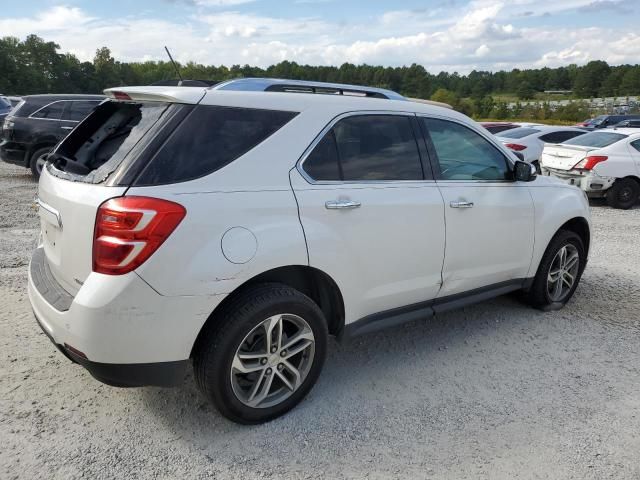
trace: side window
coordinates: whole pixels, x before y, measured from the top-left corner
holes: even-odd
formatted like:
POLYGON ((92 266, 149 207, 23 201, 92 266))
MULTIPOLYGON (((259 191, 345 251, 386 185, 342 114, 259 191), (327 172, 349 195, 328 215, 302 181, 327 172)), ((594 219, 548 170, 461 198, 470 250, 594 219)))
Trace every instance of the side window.
POLYGON ((315 180, 369 181, 420 180, 424 179, 418 148, 409 117, 398 115, 363 115, 343 118, 329 131, 304 162, 303 168, 308 175, 315 180))
POLYGON ((316 146, 312 152, 304 162, 304 170, 313 179, 319 181, 338 181, 342 179, 338 158, 337 149, 334 132, 331 129, 316 146))
POLYGON ((94 101, 71 101, 73 102, 68 102, 69 104, 63 115, 63 120, 74 121, 78 122, 82 120, 91 113, 100 102, 94 101))
POLYGON ((152 185, 179 182, 198 178, 217 171, 251 150, 273 134, 296 116, 297 112, 244 108, 198 105, 171 135, 165 144, 147 166, 136 181, 136 185, 152 185))
POLYGON ((58 101, 48 105, 31 115, 32 118, 37 118, 55 120, 60 120, 63 112, 64 108, 66 102, 58 101))
POLYGON ((409 180, 423 180, 423 174, 417 144, 414 136, 410 118, 397 115, 364 115, 345 118, 337 123, 333 129, 335 135, 339 159, 344 181, 409 180))
POLYGON ((640 139, 632 142, 630 144, 633 148, 639 152, 640 152, 640 139))
POLYGON ((432 141, 440 168, 440 178, 444 180, 505 180, 511 178, 507 160, 501 152, 480 135, 472 130, 457 123, 438 119, 422 118, 423 123, 432 141))

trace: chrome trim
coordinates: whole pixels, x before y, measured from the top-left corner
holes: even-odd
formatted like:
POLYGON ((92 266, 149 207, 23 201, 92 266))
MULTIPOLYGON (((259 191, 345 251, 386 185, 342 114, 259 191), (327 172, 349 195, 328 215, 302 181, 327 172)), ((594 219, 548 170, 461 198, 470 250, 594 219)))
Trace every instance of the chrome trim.
POLYGON ((350 200, 333 200, 325 202, 325 208, 330 210, 339 209, 353 209, 361 207, 361 202, 350 200))
MULTIPOLYGON (((67 102, 95 102, 97 107, 104 100, 80 99, 70 99, 68 100, 64 99, 56 100, 45 105, 30 114, 27 118, 35 120, 47 120, 52 121, 67 122, 78 123, 81 121, 69 120, 58 119, 48 118, 38 118, 33 116, 44 109, 56 103, 67 102)), ((64 107, 63 110, 64 113, 64 107)))
POLYGON ((450 207, 453 208, 471 208, 475 205, 474 204, 473 202, 463 201, 451 201, 450 203, 450 207))
POLYGON ((54 208, 46 203, 40 200, 38 196, 36 195, 33 200, 36 207, 41 208, 56 218, 57 222, 59 228, 62 229, 63 227, 61 216, 59 212, 54 208))
POLYGON ((415 112, 405 111, 371 110, 363 110, 361 111, 355 111, 345 112, 336 116, 326 125, 305 150, 296 164, 296 168, 302 177, 311 185, 338 185, 371 184, 424 183, 436 183, 431 179, 403 180, 355 180, 319 181, 312 178, 304 171, 303 164, 317 145, 334 125, 342 119, 354 116, 373 115, 390 115, 405 116, 410 118, 416 116, 415 112))

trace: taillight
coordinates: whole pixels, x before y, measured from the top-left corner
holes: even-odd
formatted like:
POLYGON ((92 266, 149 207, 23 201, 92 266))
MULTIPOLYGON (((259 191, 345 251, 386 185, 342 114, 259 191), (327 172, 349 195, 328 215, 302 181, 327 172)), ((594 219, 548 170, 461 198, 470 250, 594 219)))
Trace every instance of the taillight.
POLYGON ((127 93, 119 91, 114 91, 112 93, 115 99, 120 100, 132 100, 132 99, 127 93))
POLYGON ((93 271, 105 274, 117 275, 129 272, 140 266, 160 247, 186 215, 186 211, 183 206, 173 202, 156 198, 131 196, 109 199, 98 208, 94 233, 93 252, 93 271))
POLYGON ((515 151, 521 151, 526 149, 527 147, 523 145, 512 143, 508 143, 504 145, 506 146, 506 147, 515 151))
POLYGON ((574 169, 583 170, 591 170, 596 165, 601 162, 607 161, 608 157, 606 156, 588 156, 573 166, 574 169))

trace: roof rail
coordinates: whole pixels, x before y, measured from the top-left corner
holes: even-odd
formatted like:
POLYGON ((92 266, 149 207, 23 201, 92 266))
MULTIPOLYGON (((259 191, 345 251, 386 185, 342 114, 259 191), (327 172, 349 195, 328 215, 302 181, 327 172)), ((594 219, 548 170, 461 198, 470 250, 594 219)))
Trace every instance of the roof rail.
POLYGON ((319 94, 354 96, 384 99, 401 100, 406 100, 406 98, 394 91, 379 88, 344 84, 298 80, 263 78, 240 78, 231 80, 209 87, 213 90, 253 91, 276 92, 307 93, 319 94))

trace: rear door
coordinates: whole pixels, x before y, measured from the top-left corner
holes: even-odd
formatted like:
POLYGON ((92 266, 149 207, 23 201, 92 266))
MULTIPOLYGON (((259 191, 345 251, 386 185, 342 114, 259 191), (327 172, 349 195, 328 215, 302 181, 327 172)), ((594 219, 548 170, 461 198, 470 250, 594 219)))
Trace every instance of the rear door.
POLYGON ((344 296, 347 323, 375 313, 435 298, 440 287, 444 244, 444 212, 442 197, 428 170, 424 173, 421 158, 425 156, 424 146, 417 143, 415 116, 395 113, 359 113, 343 116, 325 130, 298 167, 291 171, 291 182, 299 207, 300 218, 306 236, 310 265, 327 273, 336 281, 344 296))
POLYGON ((505 155, 485 137, 465 125, 444 119, 420 117, 429 148, 429 153, 436 172, 436 179, 444 200, 446 227, 446 245, 443 269, 443 284, 438 297, 444 297, 525 278, 530 265, 534 239, 534 212, 532 198, 526 183, 511 181, 511 168, 505 155))

